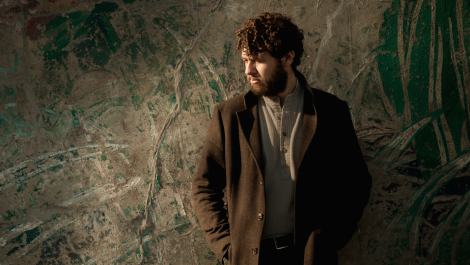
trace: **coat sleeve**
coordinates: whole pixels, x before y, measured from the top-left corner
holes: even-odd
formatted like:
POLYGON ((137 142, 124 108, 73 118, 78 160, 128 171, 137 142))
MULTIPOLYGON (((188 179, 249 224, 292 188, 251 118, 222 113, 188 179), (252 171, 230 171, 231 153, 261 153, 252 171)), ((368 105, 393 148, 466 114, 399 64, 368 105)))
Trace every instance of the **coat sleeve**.
POLYGON ((224 135, 224 129, 221 114, 217 105, 213 108, 213 114, 205 140, 196 175, 192 182, 192 203, 202 229, 206 232, 206 238, 210 247, 220 261, 222 261, 224 256, 228 250, 230 245, 230 231, 223 200, 224 195, 223 190, 226 186, 226 176, 224 144, 225 140, 224 135))
POLYGON ((338 150, 333 159, 340 165, 336 169, 336 175, 340 181, 336 187, 337 191, 334 199, 336 207, 331 210, 332 215, 329 224, 321 233, 321 237, 330 245, 337 249, 344 247, 351 239, 357 229, 357 224, 361 218, 365 207, 369 199, 372 179, 362 154, 355 131, 347 103, 342 100, 338 112, 337 128, 335 128, 335 149, 338 150))

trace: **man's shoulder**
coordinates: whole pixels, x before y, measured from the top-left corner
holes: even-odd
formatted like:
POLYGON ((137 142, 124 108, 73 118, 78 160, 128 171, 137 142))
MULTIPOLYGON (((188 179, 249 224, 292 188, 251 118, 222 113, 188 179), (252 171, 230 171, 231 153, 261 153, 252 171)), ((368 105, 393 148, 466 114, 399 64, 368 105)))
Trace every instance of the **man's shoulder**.
POLYGON ((315 95, 313 96, 318 98, 318 100, 327 101, 335 103, 339 103, 343 101, 340 99, 335 95, 325 91, 321 90, 317 88, 311 88, 311 89, 313 93, 315 95))
POLYGON ((311 84, 307 83, 307 81, 305 77, 301 72, 297 71, 296 72, 296 76, 303 87, 304 88, 310 91, 313 96, 313 101, 316 107, 319 105, 326 106, 332 106, 330 105, 337 106, 345 103, 344 102, 344 101, 340 99, 336 96, 332 94, 314 87, 311 84))
POLYGON ((311 89, 313 93, 314 100, 314 104, 317 106, 322 105, 320 106, 331 107, 337 107, 337 106, 345 104, 345 101, 342 100, 335 95, 332 94, 321 90, 316 88, 311 88, 311 89))

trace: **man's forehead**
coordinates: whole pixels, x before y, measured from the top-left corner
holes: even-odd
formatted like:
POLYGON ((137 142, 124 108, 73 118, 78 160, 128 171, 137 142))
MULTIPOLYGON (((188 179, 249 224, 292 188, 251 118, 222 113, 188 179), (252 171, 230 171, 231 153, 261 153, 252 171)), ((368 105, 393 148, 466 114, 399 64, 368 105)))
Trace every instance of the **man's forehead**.
POLYGON ((247 54, 245 49, 244 49, 241 54, 242 58, 248 58, 253 59, 263 57, 268 53, 266 51, 252 54, 248 55, 247 54))

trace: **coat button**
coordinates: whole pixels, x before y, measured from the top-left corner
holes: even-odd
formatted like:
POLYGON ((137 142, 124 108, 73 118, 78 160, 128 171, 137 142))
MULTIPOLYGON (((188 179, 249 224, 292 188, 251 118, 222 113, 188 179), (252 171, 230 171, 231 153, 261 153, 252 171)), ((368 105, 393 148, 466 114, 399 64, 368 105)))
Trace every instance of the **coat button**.
POLYGON ((263 185, 263 181, 261 179, 260 184, 263 185))
POLYGON ((253 254, 257 254, 258 253, 258 249, 256 248, 252 248, 252 252, 253 254))
POLYGON ((259 213, 258 216, 258 220, 262 220, 263 218, 263 214, 259 213))
POLYGON ((285 136, 288 134, 285 132, 283 132, 282 135, 285 136))
POLYGON ((288 152, 287 151, 287 149, 283 148, 282 151, 284 153, 288 152))
POLYGON ((281 120, 282 118, 282 116, 278 116, 278 120, 281 120))

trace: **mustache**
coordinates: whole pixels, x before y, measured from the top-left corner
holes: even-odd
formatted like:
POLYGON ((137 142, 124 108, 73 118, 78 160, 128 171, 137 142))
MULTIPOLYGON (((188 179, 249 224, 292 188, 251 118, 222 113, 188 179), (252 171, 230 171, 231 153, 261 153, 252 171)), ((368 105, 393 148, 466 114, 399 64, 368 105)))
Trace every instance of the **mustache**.
POLYGON ((262 77, 258 77, 248 76, 248 79, 249 81, 254 80, 260 80, 260 81, 264 79, 262 77))

